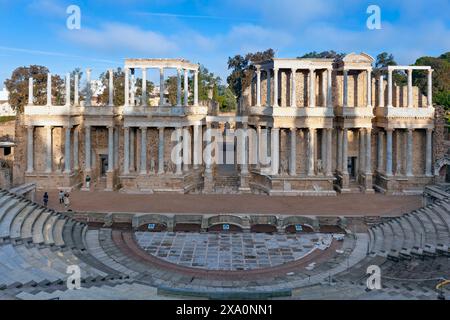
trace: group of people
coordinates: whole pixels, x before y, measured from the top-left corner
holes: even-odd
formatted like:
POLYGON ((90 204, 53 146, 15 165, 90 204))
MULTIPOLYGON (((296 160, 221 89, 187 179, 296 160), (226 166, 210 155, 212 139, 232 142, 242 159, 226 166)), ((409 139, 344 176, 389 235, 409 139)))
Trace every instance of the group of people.
MULTIPOLYGON (((69 192, 66 192, 62 190, 60 190, 58 194, 59 199, 59 203, 64 205, 65 209, 67 210, 70 204, 70 198, 69 200, 70 195, 69 192)), ((49 197, 48 192, 45 192, 43 196, 43 200, 44 206, 48 206, 49 197)))

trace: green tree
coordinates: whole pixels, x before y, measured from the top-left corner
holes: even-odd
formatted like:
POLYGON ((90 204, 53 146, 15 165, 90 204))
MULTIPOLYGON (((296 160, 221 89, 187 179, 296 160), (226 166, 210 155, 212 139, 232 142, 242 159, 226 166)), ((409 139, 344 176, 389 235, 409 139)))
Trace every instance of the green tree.
MULTIPOLYGON (((113 71, 113 102, 115 106, 120 106, 124 105, 125 99, 124 100, 125 92, 125 84, 124 86, 125 76, 124 72, 120 67, 113 71)), ((98 98, 98 102, 105 105, 109 103, 109 71, 104 72, 100 75, 100 79, 105 88, 106 88, 98 98)))
MULTIPOLYGON (((374 70, 373 68, 373 75, 376 79, 377 78, 381 75, 383 71, 380 69, 390 66, 394 66, 398 65, 393 55, 386 52, 381 52, 383 53, 378 54, 376 58, 374 70)), ((392 79, 393 77, 393 82, 398 85, 405 85, 407 82, 407 77, 404 71, 394 71, 393 74, 392 79)))
POLYGON ((230 75, 227 78, 227 82, 229 87, 237 98, 238 100, 242 95, 243 91, 251 84, 252 74, 253 67, 250 64, 260 62, 274 58, 275 54, 274 49, 269 49, 262 52, 251 53, 247 53, 245 56, 237 55, 233 57, 229 57, 228 62, 228 69, 232 70, 230 75))
MULTIPOLYGON (((4 84, 9 93, 9 103, 14 110, 19 113, 23 112, 25 106, 28 102, 28 96, 29 78, 33 76, 33 81, 34 103, 37 105, 45 105, 47 102, 47 75, 49 71, 47 67, 36 65, 32 65, 27 67, 19 67, 14 70, 10 78, 5 80, 4 84)), ((59 105, 64 103, 64 80, 58 75, 52 75, 52 87, 53 103, 59 105)))
POLYGON ((345 55, 345 53, 336 53, 335 51, 331 50, 327 51, 324 51, 319 53, 315 51, 307 53, 300 57, 298 58, 312 58, 339 59, 343 58, 345 55))
POLYGON ((231 89, 229 87, 221 86, 221 88, 217 90, 218 92, 218 97, 217 101, 219 102, 220 106, 220 111, 224 112, 228 112, 236 110, 237 106, 237 102, 236 97, 233 93, 231 89))

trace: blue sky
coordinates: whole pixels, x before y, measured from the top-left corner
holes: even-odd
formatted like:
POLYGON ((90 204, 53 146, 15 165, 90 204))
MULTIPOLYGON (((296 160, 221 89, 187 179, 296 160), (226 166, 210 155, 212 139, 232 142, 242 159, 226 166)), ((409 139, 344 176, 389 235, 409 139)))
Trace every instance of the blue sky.
MULTIPOLYGON (((93 69, 94 76, 111 67, 122 66, 124 58, 145 58, 178 57, 201 63, 225 80, 228 73, 226 64, 229 56, 273 48, 278 57, 295 57, 310 51, 334 50, 340 52, 366 52, 374 56, 383 51, 392 52, 400 64, 412 64, 417 57, 425 55, 434 56, 450 50, 450 0, 382 0, 378 1, 350 0, 226 0, 218 1, 196 0, 98 0, 94 1, 58 0, 0 0, 0 88, 16 67, 33 64, 47 65, 53 73, 63 74, 79 67, 93 69), (66 28, 67 13, 66 8, 73 4, 81 7, 81 30, 70 30, 66 28), (370 30, 366 27, 367 7, 373 4, 381 8, 381 30, 370 30)), ((156 79, 156 71, 149 76, 156 79)))

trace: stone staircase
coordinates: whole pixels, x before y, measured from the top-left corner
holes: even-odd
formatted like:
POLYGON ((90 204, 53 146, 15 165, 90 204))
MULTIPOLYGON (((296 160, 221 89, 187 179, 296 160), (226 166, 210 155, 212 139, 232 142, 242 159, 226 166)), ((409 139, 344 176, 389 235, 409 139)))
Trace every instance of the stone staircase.
POLYGON ((234 165, 222 165, 218 166, 214 172, 214 192, 221 194, 235 194, 239 193, 240 177, 238 173, 234 167, 234 165))

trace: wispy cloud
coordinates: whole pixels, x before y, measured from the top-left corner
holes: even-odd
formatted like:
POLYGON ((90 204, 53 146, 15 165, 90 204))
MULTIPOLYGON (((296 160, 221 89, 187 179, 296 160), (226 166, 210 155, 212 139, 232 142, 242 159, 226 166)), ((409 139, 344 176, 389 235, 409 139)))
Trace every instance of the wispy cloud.
POLYGON ((139 16, 152 16, 166 18, 170 18, 191 19, 195 19, 218 20, 235 21, 246 22, 256 22, 259 20, 250 18, 249 19, 245 18, 245 19, 241 18, 226 16, 204 15, 199 15, 177 14, 172 13, 150 12, 146 12, 140 11, 138 12, 131 12, 131 14, 139 16))

